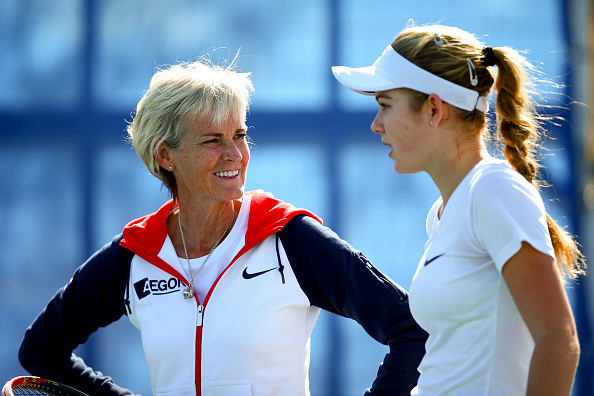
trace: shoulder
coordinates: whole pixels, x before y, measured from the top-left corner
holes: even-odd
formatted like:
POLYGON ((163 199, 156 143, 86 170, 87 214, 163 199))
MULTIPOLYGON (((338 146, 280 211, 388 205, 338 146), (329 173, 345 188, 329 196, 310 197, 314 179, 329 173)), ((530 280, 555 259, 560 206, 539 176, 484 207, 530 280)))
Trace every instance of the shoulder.
POLYGON ((501 183, 508 182, 518 183, 527 186, 533 185, 530 183, 504 160, 492 159, 486 159, 477 164, 470 179, 470 186, 475 188, 478 186, 483 186, 487 183, 501 183))
POLYGON ((331 229, 322 225, 310 216, 298 215, 291 220, 278 235, 290 262, 297 275, 301 272, 306 277, 312 277, 312 274, 330 273, 334 274, 339 273, 354 263, 363 263, 361 253, 340 237, 331 229))
POLYGON ((303 214, 301 214, 294 217, 287 223, 283 229, 283 232, 295 232, 330 233, 336 235, 333 231, 319 223, 320 222, 311 217, 303 214))
POLYGON ((535 203, 542 202, 539 192, 535 186, 529 182, 506 162, 501 160, 490 160, 480 164, 471 177, 469 189, 474 202, 479 204, 497 201, 502 199, 512 201, 517 198, 521 199, 523 197, 535 203))
POLYGON ((129 250, 120 245, 122 238, 122 234, 119 234, 97 251, 81 266, 75 272, 74 277, 79 283, 85 285, 85 288, 89 288, 98 294, 111 290, 117 290, 124 289, 126 284, 130 268, 130 263, 134 254, 129 250))
POLYGON ((542 198, 537 188, 507 164, 495 164, 488 167, 475 176, 471 188, 471 199, 469 207, 472 220, 471 225, 473 231, 482 247, 490 254, 499 269, 520 249, 522 242, 527 242, 538 250, 547 254, 553 255, 552 247, 546 219, 546 209, 542 198))
POLYGON ((344 248, 353 249, 348 243, 342 239, 331 229, 321 224, 318 220, 307 215, 299 214, 291 219, 284 227, 280 234, 281 240, 285 243, 287 242, 292 243, 313 246, 311 247, 328 244, 335 245, 336 247, 343 246, 344 248))
POLYGON ((111 266, 118 266, 129 262, 134 254, 129 250, 121 245, 123 237, 121 233, 113 238, 112 241, 106 244, 93 254, 84 265, 93 264, 100 264, 104 268, 111 266))

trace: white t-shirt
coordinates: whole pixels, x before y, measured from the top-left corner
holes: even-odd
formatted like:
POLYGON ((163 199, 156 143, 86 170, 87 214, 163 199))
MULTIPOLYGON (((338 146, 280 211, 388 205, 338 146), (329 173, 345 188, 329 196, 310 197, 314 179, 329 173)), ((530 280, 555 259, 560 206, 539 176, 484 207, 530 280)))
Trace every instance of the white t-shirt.
POLYGON ((458 396, 503 395, 508 396, 525 394, 530 361, 534 347, 534 343, 525 324, 521 318, 501 273, 506 262, 520 250, 523 240, 536 249, 553 257, 554 253, 546 221, 545 207, 538 191, 504 161, 488 158, 477 164, 457 187, 447 203, 439 220, 438 210, 442 202, 441 198, 432 206, 427 219, 428 240, 410 288, 410 307, 414 318, 429 334, 426 346, 426 354, 419 366, 420 376, 417 391, 419 395, 454 395, 458 396))
MULTIPOLYGON (((248 226, 249 212, 251 197, 244 195, 239 213, 233 227, 227 236, 214 250, 201 270, 197 273, 207 256, 206 255, 198 258, 190 259, 190 263, 192 270, 192 275, 195 275, 192 287, 200 303, 204 303, 207 294, 211 287, 219 276, 245 244, 245 235, 248 226)), ((186 257, 178 257, 184 269, 187 280, 191 279, 186 257)))

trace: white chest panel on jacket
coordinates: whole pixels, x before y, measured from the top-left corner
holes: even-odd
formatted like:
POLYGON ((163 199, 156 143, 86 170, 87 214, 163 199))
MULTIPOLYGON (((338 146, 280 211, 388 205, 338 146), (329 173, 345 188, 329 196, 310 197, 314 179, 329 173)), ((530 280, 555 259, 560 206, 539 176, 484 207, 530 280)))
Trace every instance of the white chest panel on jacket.
MULTIPOLYGON (((284 269, 280 272, 276 249, 276 235, 272 235, 239 258, 222 275, 213 287, 203 307, 195 299, 185 300, 181 292, 185 286, 178 278, 137 256, 132 259, 130 281, 132 315, 128 318, 139 329, 155 395, 196 395, 195 378, 201 376, 201 395, 263 396, 268 395, 309 395, 308 372, 310 335, 320 310, 311 306, 296 279, 280 242, 279 251, 284 269)), ((174 271, 180 272, 179 261, 171 247, 164 245, 159 256, 172 266, 174 271)))

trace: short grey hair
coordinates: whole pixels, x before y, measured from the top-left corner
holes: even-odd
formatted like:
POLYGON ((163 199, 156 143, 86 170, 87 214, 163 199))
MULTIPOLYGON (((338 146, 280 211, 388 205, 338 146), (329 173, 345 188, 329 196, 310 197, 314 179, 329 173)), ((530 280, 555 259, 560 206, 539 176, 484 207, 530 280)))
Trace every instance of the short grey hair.
POLYGON ((220 126, 231 118, 245 122, 250 102, 250 95, 253 91, 253 85, 249 73, 236 72, 235 59, 227 66, 214 65, 208 58, 203 57, 199 60, 194 62, 180 63, 158 70, 153 76, 148 90, 138 103, 133 120, 127 127, 128 137, 138 155, 152 174, 163 182, 173 197, 177 198, 177 187, 172 172, 161 167, 155 159, 156 150, 162 142, 171 148, 177 148, 186 130, 186 122, 192 119, 198 119, 209 122, 213 125, 220 126))

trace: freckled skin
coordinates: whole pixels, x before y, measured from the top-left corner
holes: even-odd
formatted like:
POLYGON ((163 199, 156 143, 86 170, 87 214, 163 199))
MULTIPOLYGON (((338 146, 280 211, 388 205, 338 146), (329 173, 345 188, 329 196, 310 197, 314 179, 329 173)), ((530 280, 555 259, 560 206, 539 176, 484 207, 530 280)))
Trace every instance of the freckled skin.
POLYGON ((379 93, 376 97, 379 107, 378 112, 371 126, 372 131, 380 135, 384 144, 390 145, 393 149, 389 155, 394 161, 394 168, 396 172, 403 174, 415 173, 425 170, 427 157, 429 153, 428 141, 422 126, 426 123, 422 118, 421 114, 414 111, 410 105, 408 96, 402 90, 397 89, 379 93))
POLYGON ((205 202, 220 202, 242 198, 250 156, 250 151, 247 139, 245 123, 230 121, 219 127, 198 121, 193 122, 182 139, 179 148, 170 151, 171 158, 175 165, 179 196, 190 196, 205 202), (214 173, 239 170, 238 176, 228 177, 220 177, 214 173))

